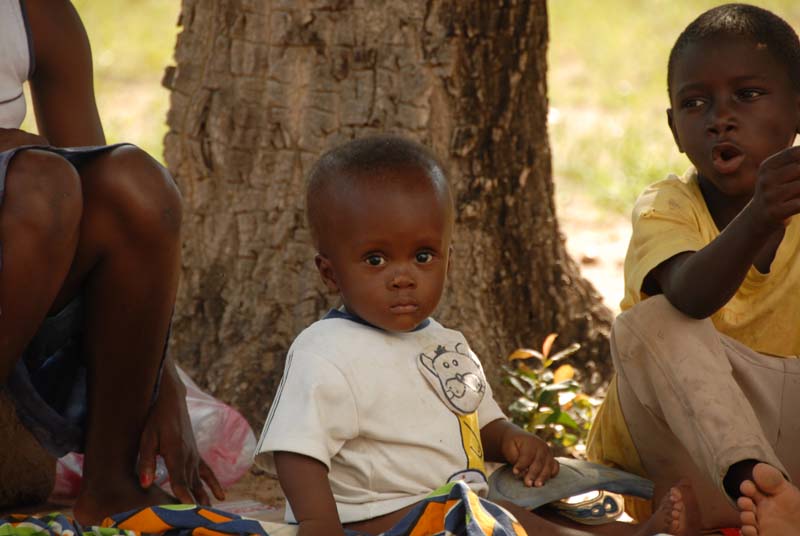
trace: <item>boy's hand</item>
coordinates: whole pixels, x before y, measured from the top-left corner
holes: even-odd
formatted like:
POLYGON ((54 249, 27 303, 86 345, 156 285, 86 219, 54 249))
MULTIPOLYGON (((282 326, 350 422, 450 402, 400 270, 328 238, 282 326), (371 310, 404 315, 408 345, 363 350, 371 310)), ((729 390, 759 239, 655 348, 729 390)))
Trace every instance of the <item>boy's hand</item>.
POLYGON ((800 212, 800 146, 788 148, 773 155, 763 161, 759 168, 754 194, 751 203, 759 222, 769 229, 776 229, 785 224, 790 217, 800 212))
POLYGON ((512 425, 508 427, 503 435, 501 447, 503 455, 508 462, 513 466, 513 472, 517 477, 522 479, 525 485, 540 487, 548 480, 559 473, 559 465, 546 443, 538 437, 512 425))

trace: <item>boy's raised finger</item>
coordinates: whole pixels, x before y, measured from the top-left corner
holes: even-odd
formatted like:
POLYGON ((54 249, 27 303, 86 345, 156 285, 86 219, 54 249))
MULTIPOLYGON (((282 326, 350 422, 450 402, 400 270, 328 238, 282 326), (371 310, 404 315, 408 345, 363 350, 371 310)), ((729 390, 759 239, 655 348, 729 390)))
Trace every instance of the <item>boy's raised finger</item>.
POLYGON ((793 146, 778 152, 766 158, 761 164, 761 168, 764 169, 776 170, 786 166, 795 165, 800 164, 800 146, 793 146))

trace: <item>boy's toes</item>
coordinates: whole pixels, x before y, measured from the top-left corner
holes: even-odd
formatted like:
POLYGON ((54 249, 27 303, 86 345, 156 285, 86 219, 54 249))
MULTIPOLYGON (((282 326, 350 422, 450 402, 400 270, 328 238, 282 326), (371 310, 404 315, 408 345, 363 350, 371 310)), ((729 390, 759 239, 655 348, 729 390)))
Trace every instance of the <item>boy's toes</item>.
POLYGON ((747 511, 740 513, 740 520, 742 525, 756 526, 757 524, 756 520, 756 516, 754 512, 747 511))
POLYGON ((746 511, 755 512, 755 508, 756 508, 755 504, 752 499, 748 496, 744 496, 737 499, 737 504, 738 508, 742 511, 746 511))

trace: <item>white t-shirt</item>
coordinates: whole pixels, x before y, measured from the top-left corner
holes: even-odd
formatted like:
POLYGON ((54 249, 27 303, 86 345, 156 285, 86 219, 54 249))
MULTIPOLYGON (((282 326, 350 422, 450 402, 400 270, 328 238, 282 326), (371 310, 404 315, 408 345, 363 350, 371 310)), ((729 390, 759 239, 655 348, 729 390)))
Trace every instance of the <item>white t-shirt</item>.
POLYGON ((33 60, 29 38, 29 33, 25 17, 24 4, 19 0, 1 0, 0 5, 0 128, 19 128, 26 114, 26 104, 22 86, 32 72, 33 60))
MULTIPOLYGON (((460 332, 444 328, 432 319, 413 332, 395 333, 383 331, 336 312, 310 326, 296 338, 288 354, 284 374, 256 450, 256 464, 275 475, 273 451, 289 451, 315 458, 329 467, 329 479, 341 522, 353 522, 383 515, 418 502, 433 490, 454 479, 466 480, 480 492, 486 487, 479 427, 505 417, 495 401, 479 363, 460 332), (469 399, 477 391, 484 396, 472 399, 477 410, 462 416, 449 408, 469 399)), ((288 504, 285 519, 296 521, 288 504)))

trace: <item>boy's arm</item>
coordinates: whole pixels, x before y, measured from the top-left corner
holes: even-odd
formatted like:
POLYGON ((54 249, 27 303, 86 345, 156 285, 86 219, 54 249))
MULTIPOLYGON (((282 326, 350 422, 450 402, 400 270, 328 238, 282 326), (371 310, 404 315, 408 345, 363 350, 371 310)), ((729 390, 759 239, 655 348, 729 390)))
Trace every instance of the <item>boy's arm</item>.
POLYGON ((725 305, 737 291, 761 249, 768 240, 771 232, 763 232, 754 221, 746 208, 707 246, 695 252, 686 252, 678 254, 663 262, 651 271, 646 281, 651 278, 659 285, 655 293, 660 289, 674 307, 691 317, 699 319, 708 317, 725 305))
POLYGON ((322 462, 307 456, 291 452, 279 451, 274 453, 274 458, 279 481, 299 525, 298 536, 344 536, 344 530, 340 521, 328 478, 328 469, 322 462))
POLYGON ((695 318, 707 318, 727 303, 738 289, 750 268, 761 253, 771 253, 765 250, 775 247, 782 237, 784 221, 800 211, 800 147, 793 147, 778 153, 764 161, 760 167, 754 196, 746 206, 725 228, 716 239, 698 251, 681 253, 663 262, 650 272, 647 279, 652 279, 673 305, 684 313, 695 318))
POLYGON ((525 431, 506 419, 497 419, 481 428, 481 440, 484 451, 484 456, 487 461, 512 463, 514 474, 523 479, 526 485, 540 487, 550 478, 558 474, 559 466, 546 443, 536 436, 525 431))

